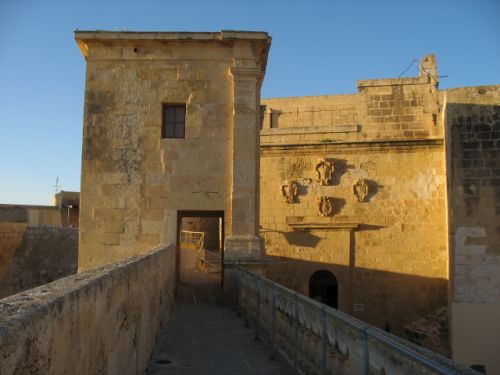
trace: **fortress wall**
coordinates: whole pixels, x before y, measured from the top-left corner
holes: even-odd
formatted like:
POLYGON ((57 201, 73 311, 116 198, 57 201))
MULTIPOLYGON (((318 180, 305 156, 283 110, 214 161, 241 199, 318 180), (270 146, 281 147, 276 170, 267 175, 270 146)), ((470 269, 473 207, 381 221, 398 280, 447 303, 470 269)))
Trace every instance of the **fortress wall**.
POLYGON ((6 375, 15 373, 74 374, 94 374, 98 373, 121 374, 141 374, 146 367, 159 327, 167 322, 173 302, 175 282, 175 246, 152 250, 142 255, 65 278, 4 299, 0 301, 0 373, 6 375))
POLYGON ((26 222, 30 226, 53 226, 60 227, 62 223, 62 214, 66 214, 66 211, 62 212, 58 207, 52 206, 19 205, 0 204, 0 222, 15 222, 22 223, 26 222))
POLYGON ((440 108, 442 96, 437 88, 437 70, 434 55, 428 55, 421 62, 427 68, 417 77, 394 78, 363 80, 357 82, 358 94, 332 95, 267 99, 262 100, 261 116, 262 120, 261 143, 308 143, 348 141, 371 141, 376 140, 442 138, 443 132, 440 108))
POLYGON ((55 280, 76 273, 78 254, 78 228, 70 227, 54 227, 48 226, 32 227, 22 223, 10 223, 0 222, 0 299, 8 296, 55 280))
MULTIPOLYGON (((3 285, 3 281, 6 275, 9 270, 17 250, 20 246, 25 232, 27 228, 27 223, 21 222, 0 222, 0 285, 3 285)), ((0 290, 0 298, 5 295, 0 290)))
POLYGON ((451 317, 453 358, 468 365, 477 364, 485 365, 487 373, 500 373, 500 361, 497 356, 500 351, 500 341, 498 333, 500 329, 500 137, 500 86, 489 86, 461 88, 446 91, 445 105, 449 192, 449 230, 451 249, 450 259, 451 275, 451 302, 450 307, 451 317))
POLYGON ((359 123, 361 114, 359 108, 359 104, 364 99, 359 95, 354 94, 350 95, 332 95, 265 99, 263 99, 261 104, 265 106, 266 111, 263 124, 264 129, 271 128, 271 113, 278 113, 278 128, 290 128, 308 126, 341 125, 346 124, 355 124, 359 123))
POLYGON ((358 94, 268 99, 262 100, 265 107, 261 135, 261 234, 265 241, 267 255, 277 261, 270 264, 268 275, 276 281, 307 295, 312 274, 319 270, 328 270, 334 274, 339 285, 339 309, 382 328, 389 326, 392 332, 402 334, 405 325, 447 305, 448 251, 446 212, 446 175, 443 116, 440 105, 444 93, 437 91, 437 71, 434 55, 423 58, 420 76, 358 81, 358 94), (321 157, 332 164, 334 169, 331 181, 323 186, 317 179, 316 165, 321 157), (282 195, 283 186, 292 179, 297 184, 298 194, 292 203, 287 203, 282 195), (321 196, 329 198, 334 210, 325 216, 318 212, 318 200, 321 196), (354 191, 357 181, 364 181, 368 189, 367 196, 360 202, 354 191), (293 223, 300 222, 303 227, 317 225, 302 233, 293 223), (318 224, 328 227, 317 229, 318 224))
POLYGON ((328 270, 334 274, 339 284, 339 309, 383 329, 388 322, 392 332, 401 334, 405 325, 447 304, 448 257, 446 229, 446 175, 442 141, 434 143, 403 145, 398 144, 328 145, 309 148, 303 145, 280 149, 271 147, 263 149, 261 161, 261 234, 265 241, 266 254, 272 259, 268 274, 273 280, 308 296, 310 278, 317 270, 328 270), (315 165, 321 157, 332 163, 335 169, 331 183, 325 186, 318 183, 315 165), (279 188, 289 180, 294 180, 298 186, 298 195, 293 203, 286 203, 279 188), (333 208, 331 215, 324 217, 318 213, 318 197, 330 197, 333 208), (368 186, 368 195, 361 203, 354 193, 354 185, 360 180, 365 180, 368 186), (318 223, 330 225, 330 229, 295 230, 294 224, 298 221, 305 225, 318 223))

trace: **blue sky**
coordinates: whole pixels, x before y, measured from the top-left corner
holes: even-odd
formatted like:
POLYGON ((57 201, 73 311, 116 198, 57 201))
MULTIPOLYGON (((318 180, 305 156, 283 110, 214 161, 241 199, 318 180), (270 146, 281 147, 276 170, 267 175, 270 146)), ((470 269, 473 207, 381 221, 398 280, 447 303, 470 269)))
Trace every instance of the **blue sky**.
MULTIPOLYGON (((262 90, 263 97, 272 97, 352 93, 356 91, 356 80, 361 79, 398 76, 413 60, 433 51, 437 55, 439 74, 449 76, 441 79, 441 88, 490 84, 500 84, 500 1, 496 0, 330 1, 260 1, 172 1, 144 0, 140 1, 0 0, 0 203, 49 204, 57 175, 63 190, 79 190, 85 63, 74 40, 73 31, 98 29, 140 31, 218 31, 223 29, 268 31, 273 38, 266 78, 262 90)), ((412 67, 405 75, 417 75, 417 67, 412 67)))

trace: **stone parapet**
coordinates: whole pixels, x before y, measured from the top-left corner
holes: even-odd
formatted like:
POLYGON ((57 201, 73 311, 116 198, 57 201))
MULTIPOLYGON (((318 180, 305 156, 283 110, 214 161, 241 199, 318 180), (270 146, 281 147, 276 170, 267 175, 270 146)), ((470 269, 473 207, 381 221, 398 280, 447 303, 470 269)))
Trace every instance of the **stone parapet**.
POLYGON ((297 373, 329 374, 333 373, 352 374, 463 374, 474 375, 479 373, 440 355, 376 328, 350 316, 273 282, 242 267, 236 267, 235 276, 237 286, 236 295, 238 309, 245 319, 250 322, 255 330, 255 337, 267 341, 271 348, 271 353, 281 355, 293 366, 297 373))
POLYGON ((159 327, 168 320, 173 301, 175 282, 175 248, 171 246, 155 249, 145 254, 62 279, 0 301, 0 374, 95 374, 99 373, 118 374, 138 374, 145 370, 159 327))

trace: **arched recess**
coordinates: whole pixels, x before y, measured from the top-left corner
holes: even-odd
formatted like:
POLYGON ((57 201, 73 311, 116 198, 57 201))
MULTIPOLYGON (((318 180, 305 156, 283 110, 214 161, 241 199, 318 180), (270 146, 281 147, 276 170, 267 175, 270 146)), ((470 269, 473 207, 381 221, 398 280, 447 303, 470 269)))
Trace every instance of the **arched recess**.
POLYGON ((338 285, 336 277, 331 272, 324 270, 319 270, 314 273, 311 277, 309 283, 309 297, 334 308, 338 308, 338 285))

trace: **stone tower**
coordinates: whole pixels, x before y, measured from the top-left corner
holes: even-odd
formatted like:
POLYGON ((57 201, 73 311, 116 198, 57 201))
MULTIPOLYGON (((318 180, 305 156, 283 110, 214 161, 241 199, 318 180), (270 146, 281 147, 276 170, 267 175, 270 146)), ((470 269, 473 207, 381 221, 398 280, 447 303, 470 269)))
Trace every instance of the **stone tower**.
POLYGON ((262 253, 258 232, 260 88, 264 75, 271 39, 266 32, 137 32, 77 31, 75 38, 87 62, 86 70, 79 251, 79 270, 84 270, 141 253, 159 244, 175 243, 177 234, 177 212, 182 211, 224 211, 226 260, 261 259, 262 253))

